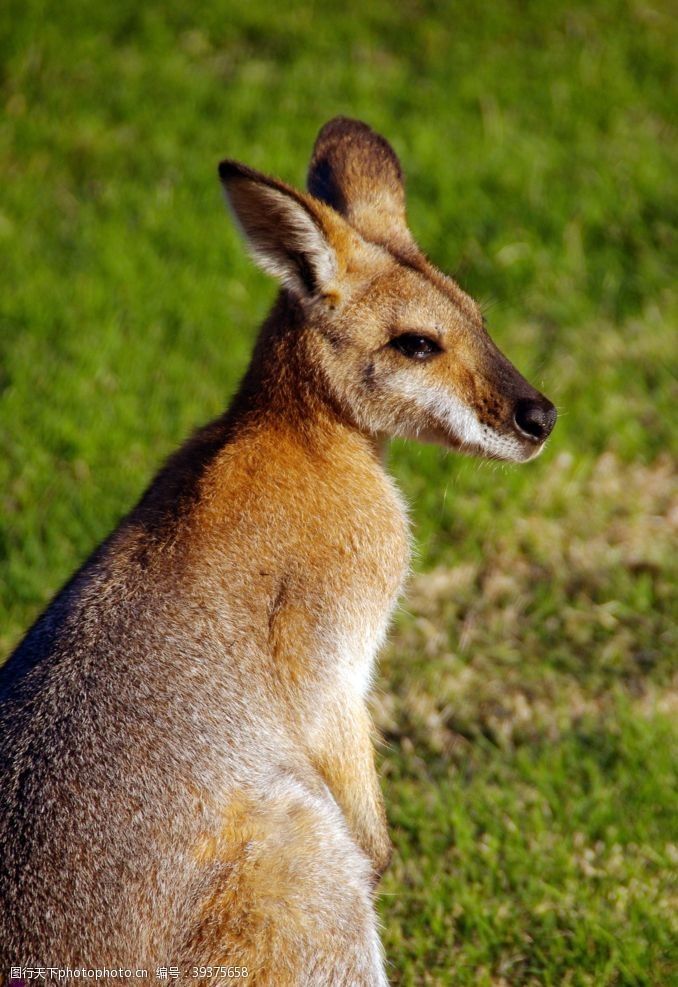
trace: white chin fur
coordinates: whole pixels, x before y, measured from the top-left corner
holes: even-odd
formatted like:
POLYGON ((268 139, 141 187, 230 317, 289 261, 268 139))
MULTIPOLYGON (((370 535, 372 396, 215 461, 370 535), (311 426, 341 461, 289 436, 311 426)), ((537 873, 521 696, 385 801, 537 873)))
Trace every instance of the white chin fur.
MULTIPOLYGON (((480 421, 473 410, 449 392, 435 391, 422 382, 410 380, 398 382, 398 392, 440 424, 441 433, 447 433, 449 444, 464 452, 514 462, 526 462, 536 457, 542 450, 543 444, 536 446, 528 445, 517 437, 502 434, 480 421)), ((441 435, 424 434, 425 430, 420 431, 415 428, 408 432, 408 436, 441 441, 441 435)))

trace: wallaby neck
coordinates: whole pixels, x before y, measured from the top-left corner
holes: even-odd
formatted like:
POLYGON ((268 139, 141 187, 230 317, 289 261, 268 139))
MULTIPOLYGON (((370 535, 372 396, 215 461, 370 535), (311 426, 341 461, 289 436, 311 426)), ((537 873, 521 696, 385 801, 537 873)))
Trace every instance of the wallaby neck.
POLYGON ((346 442, 362 448, 382 462, 387 440, 362 432, 332 394, 321 370, 315 365, 308 346, 308 326, 302 309, 287 292, 281 291, 271 312, 262 327, 247 371, 226 415, 226 419, 237 429, 251 427, 259 429, 271 428, 295 431, 301 442, 312 448, 331 442, 346 442))
POLYGON ((301 309, 285 292, 281 292, 269 316, 262 327, 249 367, 230 406, 220 418, 203 427, 172 456, 145 493, 133 516, 147 526, 164 529, 185 518, 200 497, 200 491, 209 476, 218 488, 222 472, 219 465, 225 449, 262 439, 275 452, 277 435, 293 442, 302 456, 321 456, 329 465, 344 459, 339 453, 342 449, 358 459, 369 472, 384 472, 385 439, 362 432, 333 400, 322 374, 310 359, 307 346, 307 327, 301 309))

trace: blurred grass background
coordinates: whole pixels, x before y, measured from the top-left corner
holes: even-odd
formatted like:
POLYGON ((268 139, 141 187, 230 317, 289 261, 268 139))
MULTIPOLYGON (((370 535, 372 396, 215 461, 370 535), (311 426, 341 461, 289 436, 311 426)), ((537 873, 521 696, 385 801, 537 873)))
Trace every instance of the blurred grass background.
POLYGON ((362 117, 392 140, 406 171, 412 229, 433 260, 484 303, 493 337, 521 369, 558 404, 561 416, 547 452, 529 467, 491 467, 404 442, 393 447, 392 468, 412 506, 418 541, 415 576, 381 668, 375 711, 386 739, 381 765, 397 853, 380 902, 393 984, 524 985, 677 984, 678 844, 676 638, 676 270, 675 7, 662 0, 464 4, 415 0, 279 5, 271 0, 104 2, 6 0, 0 8, 0 257, 0 653, 6 654, 52 594, 135 501, 161 461, 194 427, 221 412, 235 386, 276 287, 252 267, 222 206, 215 165, 227 154, 299 185, 316 131, 336 112, 362 117))

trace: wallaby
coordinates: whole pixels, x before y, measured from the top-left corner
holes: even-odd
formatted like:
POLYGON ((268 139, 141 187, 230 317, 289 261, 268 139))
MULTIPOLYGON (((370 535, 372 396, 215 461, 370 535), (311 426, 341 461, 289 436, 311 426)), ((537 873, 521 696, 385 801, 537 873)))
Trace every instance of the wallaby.
POLYGON ((176 966, 182 983, 228 983, 237 976, 269 987, 388 984, 372 896, 392 852, 373 754, 373 728, 367 704, 375 659, 408 568, 409 538, 406 509, 383 463, 388 436, 414 437, 485 457, 522 462, 538 455, 556 420, 554 405, 527 383, 489 339, 478 304, 427 260, 408 231, 400 163, 388 142, 361 122, 336 117, 319 132, 304 193, 231 160, 218 168, 228 202, 256 262, 281 281, 281 292, 258 337, 251 364, 227 413, 201 430, 170 458, 137 505, 49 605, 8 661, 1 674, 0 967, 145 968, 176 966))

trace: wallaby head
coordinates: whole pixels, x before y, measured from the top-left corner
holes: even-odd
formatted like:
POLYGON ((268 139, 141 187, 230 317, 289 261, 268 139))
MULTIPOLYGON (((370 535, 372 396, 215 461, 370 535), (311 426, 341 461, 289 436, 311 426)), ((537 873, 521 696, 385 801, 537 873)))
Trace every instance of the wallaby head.
POLYGON ((287 300, 298 313, 296 338, 290 339, 289 320, 271 319, 260 346, 275 346, 276 333, 285 332, 288 347, 294 350, 294 365, 325 401, 360 430, 377 438, 396 435, 431 441, 476 455, 521 462, 539 454, 556 421, 555 407, 520 375, 488 336, 479 306, 451 279, 432 265, 416 244, 408 228, 400 163, 387 141, 361 122, 339 117, 324 126, 317 137, 308 177, 307 194, 231 160, 220 163, 220 174, 228 200, 257 264, 281 281, 287 300))

